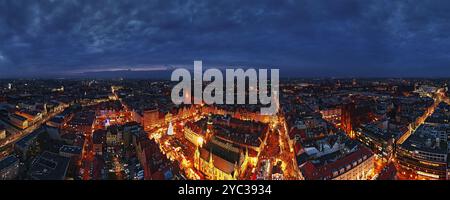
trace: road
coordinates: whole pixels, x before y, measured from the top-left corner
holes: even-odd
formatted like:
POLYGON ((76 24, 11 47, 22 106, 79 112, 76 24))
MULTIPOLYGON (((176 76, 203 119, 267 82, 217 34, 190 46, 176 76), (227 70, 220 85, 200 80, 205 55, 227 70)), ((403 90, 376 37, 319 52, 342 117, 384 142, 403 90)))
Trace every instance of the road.
MULTIPOLYGON (((265 160, 271 160, 271 165, 269 166, 274 166, 278 161, 282 161, 282 166, 284 179, 291 180, 295 180, 299 179, 299 172, 296 161, 294 149, 290 146, 288 133, 286 123, 283 117, 279 116, 277 120, 270 123, 271 130, 266 141, 266 144, 260 155, 258 159, 258 163, 256 167, 257 171, 262 167, 262 162, 265 160)), ((270 176, 265 179, 273 179, 270 176)))
MULTIPOLYGON (((15 143, 28 135, 33 132, 44 124, 49 120, 55 116, 59 114, 64 111, 65 107, 66 109, 69 105, 63 105, 64 109, 62 109, 55 112, 49 114, 45 117, 39 121, 23 130, 19 130, 19 131, 12 135, 1 144, 0 145, 0 149, 4 152, 9 152, 8 154, 12 152, 12 148, 15 143)), ((4 158, 2 157, 5 156, 5 153, 0 153, 0 158, 4 158)))
MULTIPOLYGON (((437 90, 433 98, 434 99, 434 103, 430 106, 424 114, 424 115, 418 118, 414 123, 416 126, 413 127, 418 127, 424 123, 428 117, 432 115, 433 114, 435 110, 441 102, 446 102, 448 105, 450 102, 449 98, 445 96, 445 94, 444 89, 440 88, 442 89, 437 90)), ((407 138, 416 130, 410 129, 408 129, 399 139, 397 142, 397 145, 399 145, 408 139, 407 138)), ((413 124, 410 125, 413 126, 413 124)))
POLYGON ((279 157, 286 165, 286 179, 293 179, 297 180, 300 176, 299 175, 300 173, 298 169, 296 158, 295 154, 294 149, 291 145, 290 140, 288 133, 287 125, 283 116, 279 116, 281 117, 278 117, 277 127, 279 135, 280 146, 281 152, 279 156, 279 157))
MULTIPOLYGON (((447 97, 443 88, 442 88, 438 90, 437 91, 434 96, 434 101, 433 105, 429 108, 425 114, 416 121, 417 125, 416 127, 418 127, 425 122, 428 117, 432 115, 437 107, 441 102, 446 102, 444 103, 450 104, 450 98, 447 97)), ((418 180, 419 176, 414 171, 402 169, 397 162, 394 162, 395 166, 397 170, 397 178, 400 180, 418 180)), ((400 138, 402 139, 397 142, 397 146, 403 143, 415 130, 409 130, 400 138)))

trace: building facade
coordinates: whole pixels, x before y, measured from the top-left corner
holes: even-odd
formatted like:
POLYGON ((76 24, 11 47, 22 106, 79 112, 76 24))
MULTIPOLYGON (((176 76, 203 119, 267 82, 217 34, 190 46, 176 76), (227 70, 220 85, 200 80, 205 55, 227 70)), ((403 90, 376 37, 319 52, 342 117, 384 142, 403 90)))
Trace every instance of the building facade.
POLYGON ((207 179, 212 180, 235 180, 239 179, 240 175, 244 172, 247 166, 248 161, 246 153, 242 151, 237 148, 230 146, 226 148, 213 143, 208 143, 204 147, 200 148, 198 147, 195 153, 194 160, 194 167, 202 173, 204 174, 207 179))

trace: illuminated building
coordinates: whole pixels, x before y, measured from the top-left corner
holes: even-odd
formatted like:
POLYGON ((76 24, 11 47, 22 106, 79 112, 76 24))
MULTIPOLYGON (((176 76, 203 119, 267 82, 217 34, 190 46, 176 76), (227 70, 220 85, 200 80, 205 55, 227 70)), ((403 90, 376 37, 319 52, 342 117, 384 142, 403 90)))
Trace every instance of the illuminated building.
POLYGON ((138 144, 136 147, 136 152, 140 163, 144 170, 144 179, 149 180, 167 180, 174 179, 176 174, 179 174, 179 164, 177 160, 173 162, 166 157, 161 151, 158 144, 153 140, 143 137, 138 140, 138 144))
POLYGON ((182 106, 182 107, 178 109, 178 113, 177 116, 181 119, 185 119, 189 117, 190 117, 196 113, 196 110, 194 106, 192 105, 188 106, 182 106))
POLYGON ((0 140, 7 138, 6 137, 6 131, 3 125, 1 123, 0 126, 0 140))
POLYGON ((252 149, 258 152, 260 152, 264 145, 264 141, 266 141, 269 130, 268 125, 264 123, 247 120, 243 120, 228 116, 214 115, 209 119, 215 124, 209 123, 209 128, 216 138, 229 142, 244 148, 252 149))
POLYGON ((341 127, 344 132, 351 137, 353 137, 353 131, 352 120, 352 116, 354 112, 354 104, 351 103, 351 104, 344 105, 342 109, 341 124, 342 127, 341 127))
POLYGON ((241 147, 251 149, 257 152, 260 152, 264 145, 264 141, 266 141, 269 130, 268 125, 264 123, 246 120, 242 120, 226 115, 209 115, 195 122, 187 122, 184 128, 184 134, 185 138, 194 144, 199 145, 199 138, 205 141, 210 141, 213 137, 217 140, 225 141, 241 147))
POLYGON ((408 178, 440 179, 444 181, 447 177, 447 159, 448 153, 447 134, 449 131, 448 127, 444 126, 435 126, 428 124, 424 124, 417 129, 404 143, 399 146, 396 153, 397 161, 403 172, 407 173, 408 178))
POLYGON ((383 168, 379 175, 378 174, 377 180, 396 180, 397 178, 397 171, 395 167, 394 162, 390 162, 387 166, 383 168))
POLYGON ((199 146, 202 144, 198 142, 202 141, 203 142, 206 135, 206 133, 201 129, 190 122, 189 122, 185 125, 184 130, 184 137, 189 141, 194 144, 194 145, 199 146))
POLYGON ((29 123, 28 119, 20 115, 16 114, 11 114, 9 117, 10 122, 15 126, 21 129, 27 129, 25 128, 29 127, 29 123))
MULTIPOLYGON (((367 148, 362 148, 362 149, 346 157, 344 161, 352 160, 351 162, 346 164, 345 169, 341 168, 338 170, 333 171, 333 176, 337 176, 332 179, 335 180, 367 180, 369 175, 373 172, 374 168, 374 155, 367 148)), ((334 166, 338 166, 339 162, 334 166)))
POLYGON ((409 179, 438 179, 442 180, 447 179, 448 171, 448 139, 450 131, 450 127, 448 125, 450 118, 450 105, 443 103, 441 103, 436 109, 434 113, 421 125, 398 147, 397 154, 397 161, 400 167, 399 171, 409 179))
POLYGON ((355 135, 358 140, 367 146, 375 153, 383 156, 388 158, 393 154, 395 140, 398 138, 399 132, 395 132, 392 130, 384 129, 380 128, 374 124, 366 124, 368 125, 363 125, 355 131, 355 135))
POLYGON ((81 132, 85 134, 89 134, 92 133, 93 126, 95 121, 95 112, 85 111, 87 112, 80 112, 75 115, 68 123, 66 128, 73 130, 77 132, 81 132))
POLYGON ((372 101, 359 97, 358 97, 357 101, 353 102, 353 101, 344 105, 343 105, 342 109, 341 124, 341 128, 349 137, 354 138, 355 138, 355 129, 362 125, 363 124, 373 121, 372 116, 372 109, 371 105, 374 103, 372 101))
POLYGON ((301 166, 301 170, 302 174, 306 180, 367 180, 369 175, 373 173, 374 167, 374 155, 368 148, 364 147, 360 147, 355 151, 346 155, 343 157, 333 162, 325 164, 326 165, 316 166, 313 161, 308 161, 301 166))
POLYGON ((420 85, 422 86, 418 86, 414 92, 419 94, 420 96, 425 97, 431 97, 438 89, 437 87, 428 85, 420 85))
POLYGON ((143 114, 142 124, 144 128, 145 131, 151 130, 151 129, 156 127, 159 126, 160 119, 160 115, 158 110, 156 107, 155 109, 147 110, 144 111, 143 114))
POLYGON ((140 112, 136 110, 134 110, 134 109, 130 111, 130 115, 132 119, 132 121, 134 121, 140 124, 143 124, 143 116, 142 112, 140 112))
POLYGON ((66 111, 59 115, 57 115, 55 116, 45 123, 49 126, 50 126, 62 129, 73 117, 74 115, 71 113, 69 113, 66 111))
POLYGON ((26 118, 28 122, 29 127, 30 126, 41 120, 42 120, 42 114, 38 112, 22 111, 17 111, 16 114, 26 118))
POLYGON ((106 139, 106 143, 108 146, 120 144, 122 140, 123 128, 123 126, 113 125, 114 126, 109 126, 107 129, 106 139))
POLYGON ((201 147, 197 147, 194 157, 194 167, 205 175, 207 179, 214 180, 235 180, 239 179, 240 175, 244 172, 247 166, 247 153, 234 146, 230 144, 219 144, 214 142, 210 142, 201 147))
POLYGON ((201 113, 204 115, 210 115, 208 114, 217 115, 228 115, 233 117, 234 118, 242 120, 250 120, 258 122, 267 123, 276 120, 276 115, 270 116, 272 115, 261 115, 261 114, 258 107, 244 108, 235 108, 238 106, 236 105, 231 106, 227 105, 206 105, 201 108, 201 113))
POLYGON ((166 123, 170 123, 171 121, 175 121, 177 116, 170 112, 168 112, 164 115, 164 119, 163 117, 164 121, 162 122, 166 123))
POLYGON ((343 110, 339 107, 338 106, 334 107, 331 107, 319 110, 322 115, 323 119, 324 119, 332 123, 339 123, 341 119, 342 111, 343 110))
POLYGON ((206 126, 206 140, 210 140, 212 135, 214 134, 214 125, 212 119, 212 115, 210 115, 209 114, 208 119, 206 126))

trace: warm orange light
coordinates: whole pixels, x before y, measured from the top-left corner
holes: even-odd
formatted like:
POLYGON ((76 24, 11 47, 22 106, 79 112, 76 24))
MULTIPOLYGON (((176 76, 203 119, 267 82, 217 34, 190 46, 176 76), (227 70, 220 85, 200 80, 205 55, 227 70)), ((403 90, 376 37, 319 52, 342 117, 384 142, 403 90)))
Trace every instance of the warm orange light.
POLYGON ((201 147, 202 147, 204 140, 202 137, 198 137, 197 141, 197 145, 201 147))

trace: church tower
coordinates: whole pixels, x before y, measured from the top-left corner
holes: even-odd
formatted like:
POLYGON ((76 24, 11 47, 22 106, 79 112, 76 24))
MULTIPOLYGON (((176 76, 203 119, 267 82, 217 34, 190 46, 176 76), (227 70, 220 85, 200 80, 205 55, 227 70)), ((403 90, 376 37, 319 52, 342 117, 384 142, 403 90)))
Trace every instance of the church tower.
POLYGON ((209 141, 214 133, 214 127, 212 117, 211 113, 210 115, 209 113, 208 117, 206 133, 206 141, 209 141))

